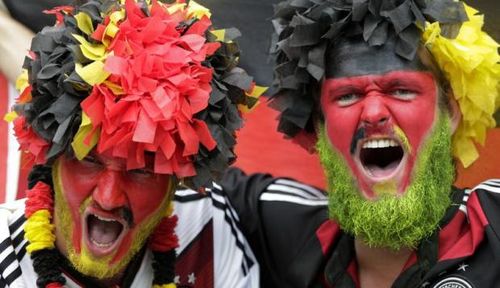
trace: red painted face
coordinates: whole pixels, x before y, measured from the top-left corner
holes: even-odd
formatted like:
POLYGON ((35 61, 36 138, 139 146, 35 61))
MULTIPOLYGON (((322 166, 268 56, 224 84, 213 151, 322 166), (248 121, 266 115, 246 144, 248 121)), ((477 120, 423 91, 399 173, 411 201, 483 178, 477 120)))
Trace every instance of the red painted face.
POLYGON ((152 225, 150 219, 155 215, 162 214, 165 207, 165 201, 171 191, 172 183, 172 177, 167 175, 155 174, 148 168, 137 170, 126 170, 126 163, 123 159, 100 155, 95 152, 81 161, 64 156, 60 158, 57 171, 59 180, 55 185, 60 185, 59 189, 63 195, 71 214, 73 222, 72 243, 76 253, 80 253, 83 245, 85 249, 93 258, 98 259, 104 257, 112 263, 121 260, 130 250, 139 233, 144 233, 144 226, 152 225))
MULTIPOLYGON (((364 196, 369 199, 374 198, 381 193, 386 193, 391 190, 402 195, 410 182, 412 171, 420 148, 432 129, 437 114, 437 88, 433 75, 429 72, 414 70, 395 70, 385 69, 387 72, 332 78, 327 79, 322 83, 321 105, 325 118, 325 125, 326 133, 332 145, 343 156, 350 168, 364 196)), ((390 67, 390 60, 388 64, 379 64, 385 68, 390 67)))

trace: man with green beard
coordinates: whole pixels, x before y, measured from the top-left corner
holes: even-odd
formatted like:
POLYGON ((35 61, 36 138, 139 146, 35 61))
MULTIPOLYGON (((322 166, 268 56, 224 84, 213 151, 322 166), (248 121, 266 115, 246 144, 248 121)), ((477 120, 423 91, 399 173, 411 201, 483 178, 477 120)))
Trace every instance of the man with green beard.
POLYGON ((471 190, 452 187, 455 176, 454 157, 468 167, 478 157, 473 141, 483 142, 486 129, 496 126, 493 115, 500 105, 499 88, 500 70, 498 44, 482 31, 482 15, 459 1, 284 1, 277 6, 274 24, 279 36, 276 43, 277 65, 275 72, 278 89, 272 104, 281 111, 279 130, 310 149, 309 143, 314 143, 328 179, 327 193, 287 179, 274 179, 268 175, 247 176, 236 170, 229 171, 221 185, 213 188, 212 193, 228 197, 240 219, 241 228, 249 240, 261 267, 261 283, 263 287, 405 287, 500 287, 500 253, 500 180, 485 181, 471 190))

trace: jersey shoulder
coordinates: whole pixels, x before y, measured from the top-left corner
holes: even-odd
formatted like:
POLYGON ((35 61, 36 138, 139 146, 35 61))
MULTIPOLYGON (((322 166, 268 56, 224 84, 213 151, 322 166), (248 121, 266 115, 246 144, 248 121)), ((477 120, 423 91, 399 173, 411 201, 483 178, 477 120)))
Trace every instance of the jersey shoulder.
POLYGON ((483 182, 471 189, 471 193, 476 193, 483 212, 486 217, 488 222, 497 235, 500 235, 500 179, 491 179, 483 182))

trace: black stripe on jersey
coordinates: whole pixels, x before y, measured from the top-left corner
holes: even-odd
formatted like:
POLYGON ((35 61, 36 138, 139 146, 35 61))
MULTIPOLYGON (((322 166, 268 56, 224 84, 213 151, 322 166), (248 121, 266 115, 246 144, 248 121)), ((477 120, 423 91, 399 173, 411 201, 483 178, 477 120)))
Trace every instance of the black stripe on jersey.
POLYGON ((500 182, 497 183, 496 181, 491 181, 491 180, 486 182, 480 183, 487 186, 495 187, 496 188, 500 188, 500 182))
POLYGON ((225 196, 222 192, 221 190, 222 188, 218 186, 214 186, 214 188, 213 188, 209 191, 206 193, 213 193, 220 196, 224 198, 225 196))
POLYGON ((28 247, 29 242, 26 242, 22 247, 17 254, 17 257, 18 261, 22 261, 21 260, 25 255, 27 251, 26 252, 27 245, 28 247))
POLYGON ((176 201, 182 203, 196 201, 201 199, 206 198, 206 195, 199 193, 197 193, 195 194, 183 196, 175 195, 174 197, 174 201, 176 201))
POLYGON ((316 198, 322 196, 326 196, 326 195, 323 191, 318 189, 314 187, 308 186, 304 184, 299 183, 292 180, 284 179, 277 179, 277 180, 272 183, 272 184, 276 185, 280 185, 292 188, 298 189, 305 192, 310 195, 316 198))
POLYGON ((300 198, 306 200, 314 201, 317 200, 326 200, 324 199, 319 199, 316 197, 305 197, 301 195, 291 192, 284 191, 278 190, 274 190, 266 189, 261 195, 265 193, 278 194, 287 196, 291 197, 295 197, 300 198))
POLYGON ((286 193, 286 194, 295 196, 300 197, 306 199, 311 199, 319 198, 311 192, 308 191, 300 188, 288 185, 282 184, 273 183, 267 187, 266 192, 277 192, 282 194, 286 193), (305 194, 311 196, 309 197, 305 197, 305 196, 298 193, 292 192, 294 191, 279 190, 281 187, 278 187, 280 186, 288 187, 288 188, 300 190, 300 191, 305 193, 305 194), (278 186, 276 188, 272 187, 271 186, 271 185, 278 186))
POLYGON ((4 279, 2 279, 4 278, 0 276, 0 288, 8 287, 7 286, 7 284, 6 284, 4 279))
POLYGON ((13 246, 16 248, 19 246, 24 239, 25 232, 23 231, 21 231, 12 241, 13 246))
POLYGON ((498 180, 494 181, 490 180, 483 182, 473 188, 476 190, 483 190, 496 194, 500 193, 500 183, 497 183, 498 180))
MULTIPOLYGON (((230 225, 232 234, 233 234, 236 240, 237 247, 242 251, 245 260, 241 265, 244 275, 248 275, 249 269, 253 266, 254 262, 251 259, 247 254, 244 248, 244 246, 237 236, 237 234, 236 229, 240 231, 241 231, 240 223, 236 220, 237 218, 236 214, 232 208, 228 203, 220 203, 226 206, 225 213, 224 211, 225 216, 225 220, 229 223, 231 221, 230 225), (234 225, 234 229, 233 231, 233 227, 234 225), (239 243, 240 245, 237 244, 239 243)), ((228 201, 227 198, 224 197, 225 200, 228 201)), ((213 199, 216 203, 218 201, 214 199, 213 199)), ((242 233, 239 234, 243 235, 242 233)))
MULTIPOLYGON (((245 277, 248 273, 248 269, 254 265, 253 261, 246 252, 243 244, 240 240, 237 235, 236 229, 241 230, 235 227, 238 225, 235 223, 234 219, 231 218, 228 213, 231 213, 229 207, 226 203, 222 203, 216 200, 212 197, 214 207, 223 211, 225 216, 224 217, 225 220, 229 225, 231 232, 231 233, 235 239, 236 245, 242 252, 245 260, 244 264, 246 264, 246 267, 242 267, 245 277)), ((221 196, 222 196, 218 190, 219 193, 214 193, 221 196)), ((216 191, 217 189, 212 189, 212 192, 216 191)))
MULTIPOLYGON (((24 215, 23 215, 9 225, 9 228, 11 236, 26 222, 26 219, 24 215)), ((21 232, 12 239, 12 244, 15 250, 16 249, 17 249, 22 242, 23 242, 25 233, 23 229, 21 232)), ((16 255, 17 260, 20 262, 25 255, 26 253, 26 248, 28 244, 27 242, 26 242, 16 255)))
POLYGON ((14 270, 13 272, 6 277, 5 282, 9 285, 11 284, 18 278, 22 275, 22 272, 19 266, 14 270))
POLYGON ((22 226, 26 220, 25 216, 23 215, 19 217, 19 218, 9 225, 9 229, 11 236, 17 229, 22 226))
MULTIPOLYGON (((15 262, 17 263, 17 258, 15 253, 14 251, 11 253, 0 262, 0 269, 1 271, 5 271, 9 266, 15 262)), ((21 270, 18 264, 16 268, 5 278, 5 280, 9 286, 12 282, 16 280, 21 274, 21 270)))
POLYGON ((6 249, 10 246, 12 246, 12 242, 10 237, 5 239, 1 242, 0 243, 0 251, 4 251, 6 249))

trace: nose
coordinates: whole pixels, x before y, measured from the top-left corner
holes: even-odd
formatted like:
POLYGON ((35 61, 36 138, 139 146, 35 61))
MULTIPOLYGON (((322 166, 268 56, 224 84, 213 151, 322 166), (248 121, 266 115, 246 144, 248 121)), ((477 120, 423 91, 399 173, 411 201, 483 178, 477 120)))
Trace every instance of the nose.
POLYGON ((127 203, 127 198, 123 189, 120 172, 118 171, 113 171, 107 170, 103 171, 98 180, 97 186, 92 195, 94 200, 102 209, 107 210, 111 210, 124 207, 127 203))
POLYGON ((364 102, 363 110, 361 116, 361 123, 367 128, 376 128, 381 127, 389 121, 390 117, 390 113, 381 96, 373 95, 375 96, 367 96, 364 102))

